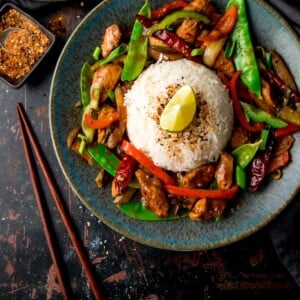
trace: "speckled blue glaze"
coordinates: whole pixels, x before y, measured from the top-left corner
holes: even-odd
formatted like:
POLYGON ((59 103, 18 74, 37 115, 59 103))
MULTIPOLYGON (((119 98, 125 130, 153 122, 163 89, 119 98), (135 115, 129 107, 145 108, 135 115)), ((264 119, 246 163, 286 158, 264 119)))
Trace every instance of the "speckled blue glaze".
MULTIPOLYGON (((95 215, 114 230, 138 242, 158 248, 185 251, 211 249, 227 245, 246 237, 255 232, 267 224, 279 214, 293 198, 299 189, 300 177, 300 160, 296 159, 300 154, 300 136, 296 135, 296 141, 292 150, 293 161, 285 170, 281 180, 272 182, 262 191, 253 195, 245 194, 243 204, 236 210, 231 212, 229 216, 223 221, 194 222, 187 218, 175 221, 159 222, 144 222, 132 220, 121 213, 112 202, 109 188, 105 190, 99 190, 93 181, 98 171, 80 160, 76 154, 66 148, 66 138, 68 133, 74 126, 74 119, 80 124, 80 110, 74 108, 76 101, 80 100, 79 80, 81 67, 84 61, 88 60, 105 27, 114 22, 126 26, 132 24, 134 15, 143 4, 142 0, 131 1, 115 0, 103 2, 92 11, 82 22, 74 32, 67 43, 58 61, 52 83, 50 99, 50 124, 53 143, 57 157, 63 172, 73 189, 84 205, 95 215)), ((282 17, 262 1, 256 0, 247 1, 253 31, 258 42, 267 47, 277 49, 287 62, 296 79, 298 87, 300 86, 300 43, 297 36, 282 17)), ((220 9, 224 8, 226 1, 215 1, 220 9)), ((158 6, 166 1, 160 0, 155 2, 155 6, 158 6)))

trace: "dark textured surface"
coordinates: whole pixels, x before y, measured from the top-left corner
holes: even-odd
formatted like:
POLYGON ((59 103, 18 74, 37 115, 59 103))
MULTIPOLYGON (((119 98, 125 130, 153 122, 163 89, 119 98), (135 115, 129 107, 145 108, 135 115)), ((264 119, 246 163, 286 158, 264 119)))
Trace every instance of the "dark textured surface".
MULTIPOLYGON (((181 252, 161 250, 141 245, 114 232, 87 211, 70 188, 63 175, 58 164, 51 144, 48 115, 48 97, 52 71, 56 57, 56 53, 32 76, 27 84, 17 91, 8 87, 4 83, 0 83, 0 161, 1 165, 0 174, 0 299, 61 299, 55 276, 34 199, 22 147, 16 113, 16 102, 22 102, 53 170, 67 206, 74 219, 79 234, 90 256, 107 299, 228 299, 299 299, 300 291, 277 257, 265 228, 251 236, 230 246, 208 251, 181 252)), ((44 184, 45 195, 57 234, 59 244, 63 252, 65 265, 71 286, 74 292, 74 299, 93 299, 65 230, 47 190, 44 184)), ((68 24, 67 33, 80 21, 90 6, 71 5, 72 7, 61 7, 45 18, 45 22, 55 14, 63 16, 68 24)), ((61 49, 58 43, 56 50, 61 49)))

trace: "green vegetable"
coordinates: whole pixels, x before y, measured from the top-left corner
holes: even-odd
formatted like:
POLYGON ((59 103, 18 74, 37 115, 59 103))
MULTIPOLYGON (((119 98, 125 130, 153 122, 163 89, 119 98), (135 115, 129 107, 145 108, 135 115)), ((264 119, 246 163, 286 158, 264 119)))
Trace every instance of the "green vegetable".
POLYGON ((196 48, 192 50, 191 55, 192 56, 198 56, 203 54, 204 53, 204 49, 202 48, 196 48))
POLYGON ((103 144, 97 144, 99 145, 93 147, 89 147, 88 150, 89 153, 98 164, 107 172, 111 175, 113 176, 115 175, 120 161, 118 157, 104 146, 103 144))
POLYGON ((254 106, 247 103, 240 101, 241 105, 245 113, 248 117, 254 121, 259 122, 264 122, 270 126, 274 128, 281 128, 287 126, 286 122, 280 119, 261 109, 254 107, 254 106))
POLYGON ((177 219, 185 217, 189 214, 185 213, 179 216, 175 216, 172 212, 169 216, 162 218, 157 217, 155 213, 149 210, 140 203, 142 202, 134 201, 119 206, 120 210, 128 216, 134 219, 145 221, 164 221, 177 219))
POLYGON ((86 148, 87 140, 86 136, 82 134, 78 134, 78 138, 82 139, 81 140, 81 142, 79 148, 79 154, 83 154, 83 152, 84 152, 86 148))
POLYGON ((245 169, 238 165, 236 165, 235 172, 236 182, 238 186, 244 190, 246 190, 247 184, 247 177, 245 169))
MULTIPOLYGON (((84 136, 86 137, 85 142, 90 143, 92 142, 94 137, 95 131, 95 130, 96 129, 92 128, 86 124, 85 117, 86 114, 91 114, 92 110, 95 109, 92 105, 92 100, 91 102, 88 106, 84 108, 82 118, 81 125, 84 136)), ((84 141, 82 138, 82 142, 84 141)))
POLYGON ((80 84, 81 96, 81 100, 83 107, 86 107, 90 102, 90 88, 92 80, 93 74, 91 68, 91 67, 88 62, 85 62, 82 67, 80 77, 80 84))
POLYGON ((259 148, 259 147, 262 142, 261 138, 260 140, 254 143, 250 143, 244 144, 240 146, 233 151, 232 150, 232 155, 234 156, 237 163, 241 168, 246 168, 249 163, 251 162, 259 148))
POLYGON ((240 78, 245 85, 261 99, 261 80, 258 65, 255 54, 251 38, 247 13, 246 5, 244 0, 229 0, 227 4, 227 9, 232 6, 236 6, 238 9, 238 19, 235 27, 229 38, 231 44, 234 44, 235 46, 233 54, 233 59, 236 69, 242 71, 240 78))
MULTIPOLYGON (((116 174, 118 166, 120 162, 120 159, 104 145, 102 144, 98 144, 98 145, 91 147, 88 148, 88 152, 99 165, 108 173, 113 176, 116 174)), ((134 188, 139 188, 139 185, 135 177, 129 184, 129 187, 134 188)))
POLYGON ((92 54, 92 56, 95 60, 99 60, 101 52, 101 49, 98 45, 94 50, 92 54))
POLYGON ((109 99, 113 102, 115 102, 115 94, 113 90, 109 90, 111 91, 108 91, 108 95, 109 99))
MULTIPOLYGON (((87 125, 85 119, 86 114, 91 114, 93 110, 97 110, 99 106, 99 104, 100 86, 96 84, 90 86, 90 101, 88 105, 84 107, 81 124, 82 130, 86 138, 86 143, 91 143, 93 140, 95 132, 95 129, 87 125)), ((83 144, 83 139, 82 142, 83 144)))
POLYGON ((158 23, 152 26, 150 30, 148 31, 147 35, 151 35, 152 34, 156 31, 165 29, 171 26, 180 22, 186 18, 190 18, 207 23, 209 22, 209 19, 205 16, 197 12, 193 11, 184 10, 180 10, 175 12, 168 15, 164 18, 158 23))
MULTIPOLYGON (((144 68, 147 59, 148 47, 148 37, 143 34, 144 30, 144 26, 137 20, 136 20, 133 27, 132 33, 130 39, 128 51, 127 55, 125 59, 124 65, 121 76, 121 81, 131 81, 137 78, 144 68)), ((140 10, 138 14, 150 18, 151 16, 151 11, 150 6, 148 0, 146 0, 144 5, 140 10)))
POLYGON ((261 133, 260 137, 262 140, 262 142, 259 147, 259 150, 265 150, 266 148, 267 143, 270 132, 270 130, 268 129, 263 129, 261 133))
POLYGON ((126 44, 122 43, 110 53, 107 57, 100 60, 91 66, 91 70, 94 71, 101 66, 111 62, 121 56, 127 53, 128 49, 128 47, 126 44))

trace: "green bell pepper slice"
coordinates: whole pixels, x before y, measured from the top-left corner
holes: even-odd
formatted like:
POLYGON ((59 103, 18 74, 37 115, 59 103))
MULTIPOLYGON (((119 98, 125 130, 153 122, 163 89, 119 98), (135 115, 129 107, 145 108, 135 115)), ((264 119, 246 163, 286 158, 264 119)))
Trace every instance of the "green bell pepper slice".
POLYGON ((204 22, 205 24, 209 23, 210 20, 204 15, 194 11, 182 10, 174 12, 168 15, 162 20, 158 23, 152 26, 148 32, 147 34, 148 36, 152 34, 156 31, 165 29, 176 24, 180 22, 186 18, 191 18, 200 21, 204 22))

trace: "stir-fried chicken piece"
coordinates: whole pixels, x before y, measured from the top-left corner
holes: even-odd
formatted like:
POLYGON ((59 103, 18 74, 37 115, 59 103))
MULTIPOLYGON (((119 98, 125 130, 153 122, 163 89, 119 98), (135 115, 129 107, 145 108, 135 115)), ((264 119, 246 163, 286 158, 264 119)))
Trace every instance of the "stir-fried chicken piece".
POLYGON ((187 42, 191 44, 193 44, 197 36, 198 30, 198 21, 195 19, 186 18, 178 28, 177 27, 176 33, 178 36, 187 42))
POLYGON ((215 170, 215 165, 213 164, 207 164, 194 169, 186 173, 181 179, 181 185, 185 187, 196 188, 201 188, 207 186, 212 180, 214 176, 215 170))
MULTIPOLYGON (((199 28, 198 27, 199 22, 198 21, 194 19, 186 18, 178 28, 177 27, 176 33, 178 36, 187 42, 192 44, 194 43, 198 33, 199 28)), ((210 0, 194 0, 184 7, 184 10, 188 10, 195 11, 202 13, 208 16, 212 15, 214 13, 215 9, 212 5, 210 0)))
POLYGON ((281 155, 283 152, 288 151, 289 151, 293 144, 295 140, 295 137, 291 135, 288 135, 277 141, 273 154, 274 157, 281 155))
POLYGON ((189 214, 189 217, 193 220, 206 220, 210 219, 214 217, 219 217, 223 215, 227 205, 227 201, 223 199, 210 199, 202 198, 204 199, 199 199, 195 204, 192 210, 189 214))
POLYGON ((224 50, 221 50, 220 54, 219 54, 215 63, 214 68, 219 71, 226 75, 226 76, 230 78, 234 74, 235 70, 235 68, 233 62, 229 59, 224 56, 224 50))
POLYGON ((204 14, 209 15, 213 12, 215 11, 215 9, 211 3, 211 0, 195 0, 191 2, 183 9, 188 10, 190 10, 199 12, 204 14))
POLYGON ((230 154, 226 153, 222 153, 221 157, 217 165, 216 171, 215 173, 215 177, 219 188, 225 190, 230 188, 232 184, 233 180, 233 176, 234 160, 232 156, 230 154))
POLYGON ((236 148, 242 145, 250 142, 250 138, 246 130, 245 131, 242 127, 238 126, 233 130, 230 142, 230 144, 232 148, 236 148))
POLYGON ((91 98, 95 98, 95 94, 99 97, 99 101, 101 102, 106 100, 108 96, 108 92, 114 89, 119 81, 121 76, 122 68, 122 67, 116 64, 111 63, 102 66, 97 69, 94 74, 90 93, 91 93, 91 98))
POLYGON ((117 47, 118 46, 120 42, 122 37, 122 33, 120 27, 116 24, 112 24, 111 26, 107 27, 104 33, 101 46, 102 55, 103 57, 107 57, 113 49, 117 47))
POLYGON ((142 197, 145 202, 146 206, 152 211, 159 217, 167 217, 169 209, 169 204, 166 196, 163 190, 162 185, 159 179, 153 175, 152 175, 141 169, 138 169, 135 173, 136 176, 140 185, 140 189, 142 197))

